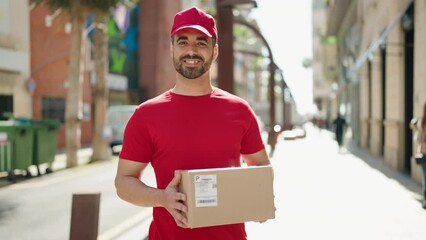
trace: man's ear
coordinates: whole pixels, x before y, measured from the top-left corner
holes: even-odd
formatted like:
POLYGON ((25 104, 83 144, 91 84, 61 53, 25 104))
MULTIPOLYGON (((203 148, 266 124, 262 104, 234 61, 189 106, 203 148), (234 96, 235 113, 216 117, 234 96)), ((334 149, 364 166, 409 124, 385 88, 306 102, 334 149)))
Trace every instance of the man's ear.
POLYGON ((218 56, 219 52, 219 49, 218 44, 215 44, 214 49, 214 53, 213 51, 214 56, 214 60, 216 60, 218 56))

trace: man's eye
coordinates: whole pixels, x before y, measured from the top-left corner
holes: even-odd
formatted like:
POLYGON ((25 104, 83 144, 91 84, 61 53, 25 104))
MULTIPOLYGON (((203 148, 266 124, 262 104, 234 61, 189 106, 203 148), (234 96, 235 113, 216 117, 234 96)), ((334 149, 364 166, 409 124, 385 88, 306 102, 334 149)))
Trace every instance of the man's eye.
POLYGON ((207 44, 203 42, 199 42, 197 45, 200 47, 206 47, 207 45, 207 44))
POLYGON ((187 42, 183 41, 182 41, 178 42, 179 47, 180 46, 184 46, 187 45, 187 42))

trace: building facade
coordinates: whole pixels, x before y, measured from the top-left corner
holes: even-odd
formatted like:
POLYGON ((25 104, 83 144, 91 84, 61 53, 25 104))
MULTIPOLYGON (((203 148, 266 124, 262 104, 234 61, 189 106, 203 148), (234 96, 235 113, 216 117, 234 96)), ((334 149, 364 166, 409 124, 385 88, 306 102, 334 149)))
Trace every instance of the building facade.
POLYGON ((421 177, 419 167, 414 162, 414 157, 416 146, 409 123, 413 117, 420 117, 423 105, 426 100, 426 69, 422 66, 426 60, 426 51, 425 42, 421 40, 426 36, 426 32, 422 26, 425 20, 426 10, 426 1, 402 0, 362 0, 356 1, 338 0, 336 1, 323 1, 322 11, 326 18, 324 36, 326 38, 334 37, 336 41, 332 45, 336 52, 334 60, 329 60, 324 54, 319 58, 323 60, 323 65, 332 64, 336 70, 333 82, 338 97, 335 101, 340 111, 344 110, 346 115, 350 120, 353 140, 361 147, 382 158, 387 164, 419 181, 421 177))
MULTIPOLYGON (((62 149, 65 145, 65 127, 64 129, 65 115, 66 97, 68 90, 69 58, 70 46, 70 33, 67 27, 69 19, 68 13, 60 11, 54 12, 50 11, 48 7, 44 5, 40 5, 31 9, 30 16, 31 62, 31 78, 35 86, 32 95, 32 110, 31 118, 36 119, 60 119, 61 125, 58 131, 58 147, 62 149), (51 21, 45 19, 51 18, 51 21)), ((92 134, 91 97, 91 85, 89 79, 89 73, 91 64, 88 45, 86 41, 86 55, 84 63, 85 72, 82 89, 83 112, 81 128, 81 144, 86 145, 91 142, 92 134)))
POLYGON ((13 117, 31 117, 32 109, 32 103, 31 94, 33 91, 33 82, 30 77, 30 40, 29 7, 26 1, 1 0, 0 3, 0 90, 0 119, 4 120, 13 117))

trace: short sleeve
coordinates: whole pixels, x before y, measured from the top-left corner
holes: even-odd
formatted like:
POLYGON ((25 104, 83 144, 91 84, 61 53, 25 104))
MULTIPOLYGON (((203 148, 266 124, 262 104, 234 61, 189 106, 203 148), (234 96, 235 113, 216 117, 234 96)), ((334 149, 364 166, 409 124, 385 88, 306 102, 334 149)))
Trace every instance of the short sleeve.
POLYGON ((137 109, 133 115, 129 119, 124 132, 122 148, 119 157, 123 159, 135 161, 142 162, 146 163, 151 162, 153 153, 153 145, 152 140, 149 129, 149 123, 148 119, 143 117, 143 113, 142 109, 137 109))
POLYGON ((261 135, 259 124, 255 116, 254 112, 250 109, 248 125, 248 127, 243 137, 241 149, 241 153, 244 154, 250 154, 255 153, 263 149, 264 148, 264 144, 261 135))

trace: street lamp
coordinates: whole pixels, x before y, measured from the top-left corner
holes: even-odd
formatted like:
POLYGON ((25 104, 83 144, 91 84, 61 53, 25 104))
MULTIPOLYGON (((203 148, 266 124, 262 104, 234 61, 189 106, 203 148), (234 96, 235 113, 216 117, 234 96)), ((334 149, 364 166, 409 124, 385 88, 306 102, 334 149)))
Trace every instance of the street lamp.
POLYGON ((269 89, 269 99, 270 103, 269 116, 268 143, 271 147, 273 152, 277 140, 276 137, 276 133, 274 129, 275 123, 275 72, 278 68, 274 61, 272 51, 268 43, 265 38, 258 29, 249 23, 243 20, 235 19, 235 23, 245 26, 252 30, 263 42, 268 52, 270 61, 269 64, 269 71, 270 71, 268 84, 269 86, 268 91, 269 89))
POLYGON ((219 36, 218 41, 221 50, 218 59, 218 87, 233 94, 234 92, 234 60, 233 37, 233 28, 234 22, 245 26, 252 30, 256 35, 262 39, 268 51, 270 60, 269 67, 270 74, 269 79, 269 98, 270 103, 269 120, 268 143, 271 147, 271 155, 273 153, 277 139, 276 138, 276 134, 274 130, 275 122, 275 93, 274 89, 275 85, 275 75, 276 65, 273 59, 271 48, 265 38, 256 27, 245 21, 239 19, 235 19, 233 13, 233 7, 237 5, 252 5, 252 7, 257 7, 256 1, 250 0, 216 0, 217 13, 216 17, 219 36))

